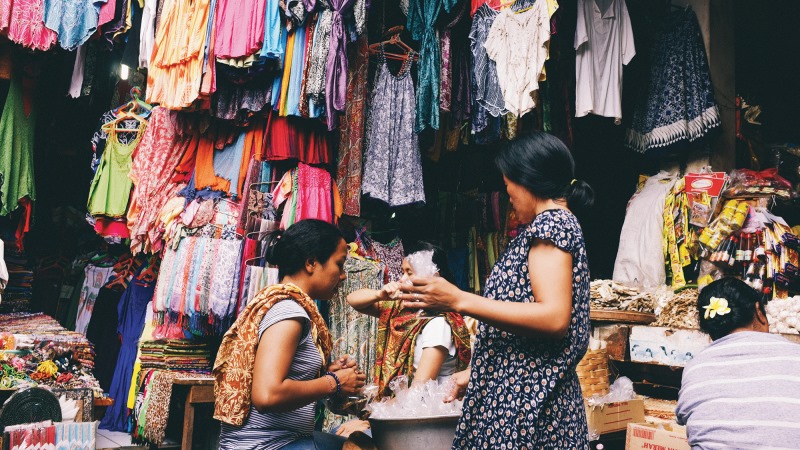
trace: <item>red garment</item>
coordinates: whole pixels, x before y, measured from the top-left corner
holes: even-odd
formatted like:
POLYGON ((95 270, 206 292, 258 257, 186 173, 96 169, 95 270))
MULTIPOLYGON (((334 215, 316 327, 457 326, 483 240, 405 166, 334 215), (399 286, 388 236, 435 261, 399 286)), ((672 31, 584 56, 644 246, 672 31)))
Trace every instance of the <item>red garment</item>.
POLYGON ((97 234, 104 237, 116 237, 124 239, 130 238, 130 234, 127 221, 123 220, 115 220, 111 218, 97 216, 99 217, 95 217, 95 224, 94 229, 97 234))
POLYGON ((17 241, 18 252, 24 252, 24 235, 30 231, 30 227, 32 214, 32 202, 29 197, 25 196, 17 202, 22 211, 22 214, 15 235, 16 243, 17 241))
POLYGON ((322 122, 294 117, 281 117, 273 113, 268 123, 269 128, 267 132, 265 160, 296 160, 308 164, 327 164, 333 161, 331 146, 328 141, 328 134, 325 126, 322 122))

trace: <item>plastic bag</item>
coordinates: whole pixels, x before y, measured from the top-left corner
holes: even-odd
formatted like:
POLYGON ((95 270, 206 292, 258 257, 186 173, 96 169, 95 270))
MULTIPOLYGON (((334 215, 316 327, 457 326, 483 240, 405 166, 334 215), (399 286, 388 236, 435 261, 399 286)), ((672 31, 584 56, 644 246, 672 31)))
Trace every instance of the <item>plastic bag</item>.
POLYGON ((734 171, 730 178, 730 183, 728 188, 723 195, 728 198, 741 197, 768 196, 775 195, 786 199, 791 198, 794 194, 792 186, 790 182, 778 174, 778 169, 772 168, 757 172, 747 169, 742 169, 734 171))
POLYGON ((452 380, 440 383, 435 380, 431 380, 423 384, 419 384, 409 387, 407 376, 399 376, 392 381, 389 386, 394 396, 390 398, 385 398, 378 402, 373 402, 367 405, 367 409, 370 413, 370 418, 386 419, 460 415, 462 410, 463 402, 459 400, 449 403, 444 403, 444 399, 448 397, 455 387, 452 380))
POLYGON ((633 387, 633 383, 628 377, 620 377, 610 386, 609 393, 603 396, 595 395, 588 400, 588 404, 590 407, 610 403, 621 402, 631 400, 636 398, 636 394, 633 387))
POLYGON ((424 250, 408 255, 407 259, 412 267, 416 276, 428 278, 438 275, 439 269, 433 261, 434 252, 431 250, 424 250))

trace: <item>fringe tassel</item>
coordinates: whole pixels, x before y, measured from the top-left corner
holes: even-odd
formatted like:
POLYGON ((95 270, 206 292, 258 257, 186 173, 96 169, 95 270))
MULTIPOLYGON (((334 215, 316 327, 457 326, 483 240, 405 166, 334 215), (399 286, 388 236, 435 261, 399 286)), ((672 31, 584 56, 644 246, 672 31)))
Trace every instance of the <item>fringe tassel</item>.
POLYGON ((655 148, 664 147, 685 139, 692 142, 707 134, 711 129, 721 125, 718 107, 715 105, 704 111, 697 117, 689 121, 683 120, 664 126, 656 128, 649 132, 644 134, 632 129, 628 129, 626 133, 625 144, 627 147, 637 151, 643 153, 650 149, 655 148))

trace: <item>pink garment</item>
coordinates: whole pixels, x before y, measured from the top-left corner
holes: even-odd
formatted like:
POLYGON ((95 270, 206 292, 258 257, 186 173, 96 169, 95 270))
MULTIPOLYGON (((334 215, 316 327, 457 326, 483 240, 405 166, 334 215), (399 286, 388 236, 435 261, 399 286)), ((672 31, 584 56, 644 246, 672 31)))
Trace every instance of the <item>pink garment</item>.
POLYGON ((48 50, 56 43, 57 33, 45 27, 44 22, 44 0, 0 0, 0 31, 5 32, 10 40, 25 47, 36 50, 48 50))
POLYGON ((215 18, 215 30, 214 53, 216 57, 226 59, 247 57, 261 50, 264 40, 265 28, 266 0, 218 0, 215 18))
POLYGON ((116 0, 107 0, 101 7, 99 14, 98 21, 98 28, 112 21, 114 18, 116 6, 116 0))
POLYGON ((333 223, 332 198, 332 179, 330 173, 326 170, 299 163, 298 166, 298 192, 296 222, 305 219, 318 219, 333 223))
POLYGON ((101 217, 95 217, 95 224, 94 229, 97 234, 104 237, 115 237, 125 239, 130 237, 129 231, 125 220, 115 220, 111 218, 101 217))
POLYGON ((327 170, 299 163, 297 169, 287 172, 273 192, 273 205, 277 210, 282 203, 286 202, 281 220, 281 229, 286 229, 293 224, 303 219, 318 219, 333 223, 332 177, 327 170), (296 171, 297 177, 297 190, 293 188, 292 174, 296 171), (292 208, 293 196, 296 196, 296 207, 294 211, 294 220, 292 220, 292 208))
POLYGON ((134 154, 129 175, 134 186, 128 213, 128 221, 131 234, 131 250, 134 255, 140 252, 150 253, 159 251, 162 246, 163 229, 157 226, 159 210, 186 185, 173 182, 173 172, 182 158, 186 145, 178 134, 177 113, 161 107, 155 107, 152 111, 147 126, 134 154))

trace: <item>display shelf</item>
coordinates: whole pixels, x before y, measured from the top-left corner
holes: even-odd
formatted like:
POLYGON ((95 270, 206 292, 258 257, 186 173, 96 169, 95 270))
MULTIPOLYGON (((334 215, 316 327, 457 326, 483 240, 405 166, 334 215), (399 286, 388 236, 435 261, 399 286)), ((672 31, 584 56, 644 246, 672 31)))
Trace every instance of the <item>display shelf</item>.
POLYGON ((590 319, 594 322, 616 323, 635 324, 641 324, 648 325, 656 320, 656 316, 651 313, 647 313, 631 311, 605 310, 597 309, 592 309, 590 312, 590 319))

